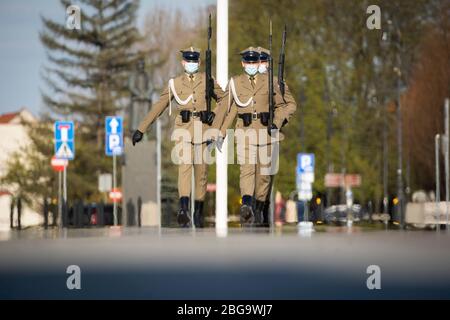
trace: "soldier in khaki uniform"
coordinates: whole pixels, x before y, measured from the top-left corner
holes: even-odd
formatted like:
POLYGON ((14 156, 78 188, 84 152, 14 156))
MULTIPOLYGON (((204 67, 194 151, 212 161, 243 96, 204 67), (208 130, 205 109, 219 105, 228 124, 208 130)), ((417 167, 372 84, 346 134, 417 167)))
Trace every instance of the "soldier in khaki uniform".
POLYGON ((267 74, 258 74, 260 63, 260 49, 249 47, 241 52, 244 74, 231 78, 228 85, 227 96, 222 100, 222 104, 228 102, 228 112, 222 125, 218 125, 220 118, 213 124, 221 129, 216 145, 220 151, 227 130, 233 123, 236 117, 235 136, 237 143, 237 155, 240 166, 240 188, 242 199, 242 205, 240 211, 242 225, 254 222, 260 226, 263 222, 262 210, 268 194, 272 176, 275 172, 272 167, 276 166, 277 153, 272 155, 273 144, 283 139, 283 134, 278 130, 289 118, 296 108, 295 101, 289 98, 284 101, 277 85, 274 85, 274 104, 275 108, 272 127, 268 128, 269 115, 268 78, 267 74), (253 194, 255 199, 255 213, 252 207, 253 194))
MULTIPOLYGON (((176 112, 175 124, 171 139, 177 141, 171 156, 176 152, 178 165, 178 188, 180 200, 180 209, 178 213, 178 223, 183 226, 187 226, 190 222, 189 213, 189 197, 191 193, 191 185, 192 169, 194 165, 195 185, 195 195, 194 222, 195 226, 200 228, 204 225, 203 212, 203 204, 206 193, 207 177, 207 164, 203 158, 205 146, 209 140, 204 133, 211 126, 214 118, 221 123, 226 112, 220 112, 216 118, 214 112, 208 113, 206 109, 205 90, 206 79, 205 74, 198 72, 200 61, 200 50, 192 47, 181 51, 182 63, 185 73, 169 81, 168 85, 161 94, 159 101, 152 106, 151 110, 140 123, 132 138, 133 145, 141 140, 145 131, 163 112, 169 106, 169 113, 176 112), (176 104, 176 107, 171 104, 176 104)), ((213 97, 219 104, 225 94, 215 81, 213 97)))
MULTIPOLYGON (((286 105, 284 109, 285 113, 285 120, 283 121, 282 128, 288 123, 289 119, 296 110, 297 105, 286 83, 285 84, 285 93, 283 98, 286 105)), ((274 177, 272 174, 270 184, 265 203, 263 204, 258 201, 255 204, 255 212, 257 213, 261 211, 261 206, 263 207, 262 211, 263 219, 263 226, 269 226, 269 212, 270 204, 271 188, 273 181, 274 177)), ((270 51, 262 47, 257 47, 258 51, 260 54, 260 64, 258 70, 259 74, 268 76, 269 61, 270 51)), ((278 86, 278 78, 274 76, 274 85, 278 86)))

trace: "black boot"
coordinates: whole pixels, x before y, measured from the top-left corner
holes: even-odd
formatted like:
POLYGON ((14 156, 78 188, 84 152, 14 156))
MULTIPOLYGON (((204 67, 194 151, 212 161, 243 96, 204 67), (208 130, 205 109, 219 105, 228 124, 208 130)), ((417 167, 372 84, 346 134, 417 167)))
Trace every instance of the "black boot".
POLYGON ((264 203, 262 214, 263 216, 263 227, 269 227, 270 225, 269 216, 270 204, 270 200, 266 200, 264 203))
POLYGON ((240 221, 242 226, 246 224, 253 224, 254 220, 254 215, 252 207, 252 197, 249 195, 244 195, 242 198, 242 204, 240 210, 240 221))
POLYGON ((194 223, 196 228, 203 228, 204 226, 204 222, 203 207, 204 203, 205 202, 196 200, 195 203, 194 219, 194 223))
POLYGON ((178 224, 182 227, 188 227, 190 221, 189 204, 189 197, 181 197, 180 200, 180 209, 178 213, 177 218, 178 224))
POLYGON ((257 200, 255 202, 254 216, 255 214, 255 224, 258 226, 263 226, 264 221, 263 212, 263 211, 265 203, 266 202, 257 200))

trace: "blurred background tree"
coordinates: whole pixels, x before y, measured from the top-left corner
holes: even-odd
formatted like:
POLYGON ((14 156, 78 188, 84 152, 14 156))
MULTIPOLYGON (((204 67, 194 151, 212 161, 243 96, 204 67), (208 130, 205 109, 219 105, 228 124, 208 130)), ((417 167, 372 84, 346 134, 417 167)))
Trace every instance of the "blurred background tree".
MULTIPOLYGON (((439 0, 397 1, 334 1, 330 0, 310 1, 281 0, 276 2, 265 0, 230 0, 230 75, 242 73, 238 52, 249 45, 268 47, 269 20, 274 21, 273 57, 277 63, 282 31, 285 23, 288 31, 286 65, 286 76, 287 82, 299 105, 299 109, 285 129, 287 139, 281 144, 280 169, 275 181, 275 186, 286 197, 296 188, 294 175, 296 154, 300 152, 310 152, 316 154, 316 180, 314 184, 315 192, 325 193, 324 176, 328 170, 339 173, 362 173, 362 186, 354 190, 356 201, 363 203, 372 199, 378 206, 383 196, 383 133, 386 129, 388 148, 387 160, 389 169, 388 182, 390 194, 396 194, 397 146, 395 109, 386 107, 397 98, 397 76, 394 70, 397 65, 397 52, 401 58, 403 96, 408 95, 411 89, 411 77, 417 65, 420 44, 426 37, 430 38, 430 27, 440 22, 440 50, 436 66, 441 65, 441 73, 448 74, 448 53, 442 52, 448 45, 448 16, 448 2, 439 0), (382 30, 369 30, 366 26, 366 9, 371 4, 380 5, 382 16, 382 30), (396 39, 393 31, 387 28, 390 19, 401 31, 401 38, 396 39), (382 39, 385 31, 391 40, 385 43, 382 39)), ((421 178, 414 180, 413 188, 431 188, 434 180, 430 178, 434 160, 432 140, 437 126, 428 130, 410 130, 410 134, 427 135, 426 150, 411 153, 414 143, 413 139, 405 139, 404 148, 406 156, 415 153, 415 157, 427 162, 428 172, 415 162, 411 162, 410 172, 420 171, 421 178)), ((442 89, 435 102, 436 108, 441 110, 445 95, 449 95, 449 80, 443 76, 437 81, 442 89)), ((421 105, 422 115, 435 123, 444 121, 426 110, 431 101, 425 101, 429 95, 425 94, 421 105)), ((343 202, 343 194, 335 188, 331 193, 333 204, 343 202)), ((413 114, 409 101, 402 104, 403 112, 413 114)), ((231 176, 237 178, 239 169, 232 166, 229 170, 231 176)), ((238 188, 237 179, 232 178, 229 185, 237 192, 238 188)), ((404 124, 404 134, 408 132, 405 128, 415 126, 411 124, 404 124)), ((408 159, 405 155, 405 166, 408 159)))
MULTIPOLYGON (((64 24, 42 16, 43 29, 40 33, 40 39, 47 52, 48 64, 44 69, 43 76, 50 90, 41 93, 46 108, 40 126, 47 129, 45 133, 35 131, 39 128, 29 127, 32 144, 28 150, 23 150, 21 157, 29 160, 27 166, 17 168, 17 162, 12 160, 8 177, 26 178, 32 182, 21 184, 23 193, 29 198, 36 194, 48 194, 47 188, 40 189, 25 187, 35 181, 54 181, 55 173, 51 171, 50 160, 53 154, 52 124, 56 119, 74 120, 76 131, 76 161, 71 161, 68 173, 68 198, 72 200, 79 199, 86 201, 102 200, 97 188, 97 177, 99 173, 111 171, 112 159, 104 156, 104 116, 116 114, 127 106, 129 95, 127 84, 130 73, 135 69, 136 61, 145 55, 145 51, 137 50, 136 46, 142 39, 136 27, 136 13, 139 2, 135 0, 86 0, 81 2, 81 29, 70 30, 64 24), (37 153, 43 157, 31 157, 37 153)), ((63 10, 72 4, 78 4, 67 0, 59 0, 63 10)))

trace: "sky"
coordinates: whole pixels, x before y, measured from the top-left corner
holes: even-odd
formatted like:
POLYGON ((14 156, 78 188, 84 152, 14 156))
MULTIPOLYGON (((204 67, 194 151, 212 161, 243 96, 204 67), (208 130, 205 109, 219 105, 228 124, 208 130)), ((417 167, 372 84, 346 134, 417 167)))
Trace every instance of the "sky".
MULTIPOLYGON (((58 0, 0 0, 0 114, 19 110, 24 107, 37 116, 44 108, 41 99, 40 91, 47 89, 40 75, 42 69, 46 62, 45 51, 39 40, 39 33, 42 28, 40 16, 50 17, 59 22, 65 22, 65 10, 58 0)), ((138 16, 138 27, 142 27, 145 14, 155 8, 179 9, 188 14, 200 7, 215 3, 215 0, 141 0, 138 16)))

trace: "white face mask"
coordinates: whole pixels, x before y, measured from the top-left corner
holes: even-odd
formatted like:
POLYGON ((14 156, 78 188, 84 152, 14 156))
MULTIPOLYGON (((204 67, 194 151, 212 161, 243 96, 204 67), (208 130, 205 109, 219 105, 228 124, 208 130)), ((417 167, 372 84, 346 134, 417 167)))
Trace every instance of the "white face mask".
POLYGON ((267 72, 267 68, 266 64, 260 64, 258 70, 259 73, 262 74, 266 73, 267 72))
POLYGON ((197 72, 199 68, 199 63, 197 62, 186 62, 184 65, 185 71, 190 74, 193 74, 197 72))
POLYGON ((252 76, 254 76, 258 71, 258 66, 255 64, 246 64, 244 67, 245 72, 249 75, 252 76))

